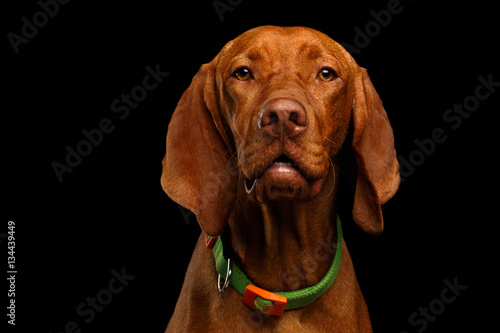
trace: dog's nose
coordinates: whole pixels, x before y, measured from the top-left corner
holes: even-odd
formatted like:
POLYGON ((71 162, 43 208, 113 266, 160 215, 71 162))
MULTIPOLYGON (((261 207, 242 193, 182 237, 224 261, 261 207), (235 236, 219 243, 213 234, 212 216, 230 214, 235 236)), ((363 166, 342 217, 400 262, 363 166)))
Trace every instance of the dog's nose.
POLYGON ((260 112, 259 119, 259 127, 272 137, 292 137, 301 133, 306 129, 308 124, 306 111, 300 103, 290 99, 277 99, 266 103, 260 112))

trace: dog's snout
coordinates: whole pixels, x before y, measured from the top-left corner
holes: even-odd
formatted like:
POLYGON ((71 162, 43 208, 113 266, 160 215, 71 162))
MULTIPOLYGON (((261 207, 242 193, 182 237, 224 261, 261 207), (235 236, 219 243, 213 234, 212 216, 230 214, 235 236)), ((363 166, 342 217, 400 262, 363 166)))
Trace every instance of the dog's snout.
POLYGON ((259 114, 259 127, 269 135, 273 137, 277 137, 282 138, 283 136, 292 137, 301 133, 306 129, 308 124, 306 111, 300 103, 290 99, 278 99, 266 103, 259 114))

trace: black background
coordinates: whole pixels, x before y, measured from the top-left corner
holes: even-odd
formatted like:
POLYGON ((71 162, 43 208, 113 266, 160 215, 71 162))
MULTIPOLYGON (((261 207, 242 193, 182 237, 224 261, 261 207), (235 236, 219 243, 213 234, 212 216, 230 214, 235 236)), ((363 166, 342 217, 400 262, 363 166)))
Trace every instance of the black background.
MULTIPOLYGON (((74 321, 83 332, 163 332, 174 308, 199 229, 194 216, 184 218, 179 207, 164 194, 159 183, 168 122, 177 102, 201 64, 209 62, 228 41, 252 27, 268 24, 309 26, 325 33, 337 41, 355 45, 355 26, 362 30, 374 19, 370 12, 386 9, 389 1, 337 3, 333 1, 244 1, 220 19, 211 2, 106 2, 72 1, 59 7, 59 12, 15 53, 6 35, 10 32, 21 34, 22 16, 31 19, 40 8, 36 1, 26 1, 2 10, 5 81, 2 102, 3 163, 3 217, 0 232, 6 233, 9 219, 16 222, 16 331, 62 332, 67 322, 74 321), (102 118, 112 119, 115 129, 59 183, 50 163, 54 161, 64 162, 67 144, 74 148, 84 137, 81 131, 96 128, 102 118), (109 108, 113 101, 142 83, 146 66, 157 67, 170 75, 122 121, 109 108), (78 305, 107 287, 114 270, 123 270, 136 277, 89 322, 75 312, 78 305)), ((345 236, 368 307, 375 332, 415 332, 423 326, 411 326, 407 318, 441 296, 445 279, 467 286, 466 290, 425 328, 425 332, 454 332, 467 326, 483 332, 496 313, 497 287, 495 249, 498 172, 494 142, 500 88, 494 93, 454 131, 442 118, 445 111, 474 93, 480 75, 500 82, 497 15, 495 7, 475 2, 451 2, 447 5, 428 1, 401 1, 402 11, 391 19, 354 58, 369 71, 370 77, 381 97, 394 129, 397 153, 407 159, 418 148, 413 140, 429 139, 434 128, 442 128, 448 137, 408 176, 395 197, 384 206, 385 230, 380 238, 364 234, 347 215, 343 217, 345 236)), ((2 283, 2 311, 6 313, 8 284, 2 283)), ((6 240, 2 239, 2 269, 6 273, 7 249, 6 240)), ((2 313, 2 325, 9 319, 2 313)))

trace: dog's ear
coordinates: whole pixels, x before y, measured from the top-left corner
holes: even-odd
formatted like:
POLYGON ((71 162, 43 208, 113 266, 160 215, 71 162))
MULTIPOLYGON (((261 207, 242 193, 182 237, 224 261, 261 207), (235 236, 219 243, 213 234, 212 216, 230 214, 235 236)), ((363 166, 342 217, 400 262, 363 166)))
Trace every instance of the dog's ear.
POLYGON ((230 141, 224 131, 217 105, 215 83, 215 72, 218 56, 211 63, 203 65, 193 79, 189 87, 182 96, 172 116, 168 129, 166 144, 166 152, 163 162, 163 170, 161 178, 162 187, 171 199, 195 213, 202 230, 210 236, 219 236, 223 231, 232 209, 236 194, 238 173, 235 169, 237 162, 230 160, 231 154, 230 141))
POLYGON ((352 116, 354 126, 352 143, 358 167, 357 181, 353 209, 353 219, 366 232, 376 235, 383 231, 383 219, 381 206, 394 195, 398 188, 400 180, 399 169, 394 143, 393 131, 381 101, 365 69, 356 66, 355 91, 352 116))

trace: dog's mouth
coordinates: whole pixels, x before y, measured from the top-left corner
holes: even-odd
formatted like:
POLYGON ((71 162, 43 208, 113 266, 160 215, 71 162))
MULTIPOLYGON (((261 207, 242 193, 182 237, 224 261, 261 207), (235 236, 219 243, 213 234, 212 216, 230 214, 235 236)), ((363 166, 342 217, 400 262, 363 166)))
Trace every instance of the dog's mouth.
POLYGON ((301 172, 294 166, 294 162, 286 155, 282 154, 272 161, 270 164, 262 174, 256 178, 250 179, 245 178, 245 189, 248 194, 251 194, 255 189, 257 183, 264 175, 269 174, 273 178, 298 177, 302 176, 301 172))
POLYGON ((246 193, 251 196, 255 196, 258 201, 266 201, 266 198, 273 200, 279 198, 310 198, 318 194, 321 188, 323 182, 323 178, 319 179, 308 179, 292 159, 286 155, 282 154, 271 162, 260 176, 252 179, 245 178, 244 185, 246 193))

